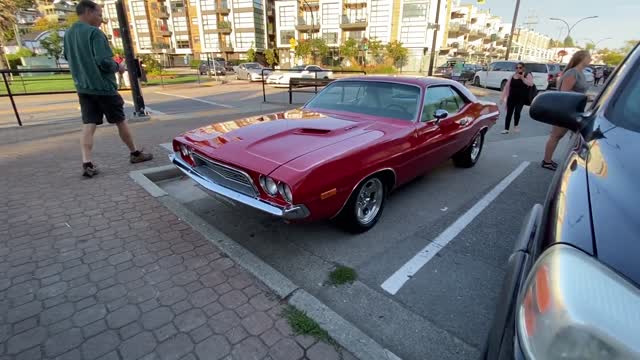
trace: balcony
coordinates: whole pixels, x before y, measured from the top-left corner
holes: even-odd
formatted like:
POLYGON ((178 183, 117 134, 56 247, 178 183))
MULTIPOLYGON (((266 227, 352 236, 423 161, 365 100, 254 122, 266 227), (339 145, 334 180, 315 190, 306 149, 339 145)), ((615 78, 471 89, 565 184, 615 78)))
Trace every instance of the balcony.
POLYGON ((304 18, 300 17, 298 20, 298 22, 295 27, 297 31, 304 32, 318 32, 320 29, 320 25, 318 21, 316 20, 315 24, 311 22, 307 22, 304 18))
POLYGON ((470 31, 469 27, 467 24, 457 23, 450 23, 448 30, 449 36, 453 37, 457 37, 466 34, 470 31))
POLYGON ((319 8, 320 4, 319 5, 319 0, 307 0, 307 1, 303 3, 309 7, 314 8, 319 8))
POLYGON ((469 40, 472 41, 484 38, 487 34, 482 30, 474 29, 469 32, 469 40))
POLYGON ((340 25, 341 29, 346 30, 364 30, 367 28, 368 22, 366 18, 356 19, 349 19, 349 17, 345 15, 342 16, 342 21, 340 25))
POLYGON ((171 31, 165 30, 160 30, 159 33, 161 36, 166 37, 170 37, 172 35, 171 31))
POLYGON ((228 44, 222 43, 220 43, 219 47, 221 52, 233 52, 234 50, 232 46, 228 44))
POLYGON ((367 0, 344 0, 344 6, 347 8, 352 8, 363 7, 367 5, 367 0))
POLYGON ((159 9, 155 11, 154 10, 154 14, 157 18, 162 19, 169 19, 170 16, 166 8, 164 7, 163 7, 159 9))
POLYGON ((451 14, 451 19, 460 19, 466 17, 466 14, 464 12, 460 11, 452 11, 451 14))
POLYGON ((218 25, 214 32, 224 34, 229 34, 232 32, 231 23, 227 21, 219 21, 217 25, 218 25))

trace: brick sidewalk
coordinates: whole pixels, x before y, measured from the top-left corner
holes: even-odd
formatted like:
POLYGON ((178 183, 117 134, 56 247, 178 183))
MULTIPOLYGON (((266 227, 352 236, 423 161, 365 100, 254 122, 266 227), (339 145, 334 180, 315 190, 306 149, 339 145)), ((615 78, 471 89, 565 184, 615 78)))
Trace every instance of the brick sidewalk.
POLYGON ((155 145, 165 142, 181 131, 204 124, 203 120, 182 120, 174 122, 152 122, 133 125, 139 144, 152 144, 157 159, 141 166, 128 164, 126 148, 120 142, 114 128, 100 128, 96 137, 95 161, 103 172, 93 180, 80 177, 78 132, 45 138, 47 127, 28 129, 42 133, 41 140, 11 144, 0 143, 0 164, 3 174, 0 180, 0 359, 163 359, 275 359, 353 359, 352 355, 309 337, 295 336, 280 312, 284 306, 269 290, 170 212, 129 178, 128 172, 147 166, 166 165, 165 152, 155 145))

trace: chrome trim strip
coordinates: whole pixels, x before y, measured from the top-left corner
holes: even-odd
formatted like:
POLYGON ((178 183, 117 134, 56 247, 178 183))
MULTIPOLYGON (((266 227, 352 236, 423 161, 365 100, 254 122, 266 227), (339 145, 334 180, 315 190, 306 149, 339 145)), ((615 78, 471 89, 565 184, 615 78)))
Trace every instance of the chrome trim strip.
MULTIPOLYGON (((375 171, 362 178, 359 182, 358 181, 354 187, 353 187, 345 201, 337 213, 332 216, 331 219, 332 219, 338 216, 342 211, 346 205, 353 193, 360 184, 366 179, 375 174, 386 170, 390 170, 393 172, 394 176, 394 188, 397 182, 397 175, 394 169, 389 167, 385 168, 382 168, 375 171)), ((393 188, 388 190, 390 192, 393 188)))
POLYGON ((476 121, 480 121, 485 119, 488 118, 495 116, 499 116, 499 111, 494 112, 489 114, 482 115, 477 118, 476 117, 476 121))
POLYGON ((295 205, 284 207, 273 205, 256 198, 253 198, 219 185, 209 180, 194 169, 181 159, 180 159, 173 154, 169 156, 172 163, 193 180, 206 189, 214 193, 225 197, 233 201, 241 203, 272 215, 286 219, 302 219, 307 217, 311 214, 305 205, 295 205))
MULTIPOLYGON (((243 170, 232 167, 216 161, 206 157, 198 153, 194 152, 191 154, 201 159, 202 161, 209 162, 230 170, 231 171, 235 171, 245 176, 256 193, 259 194, 259 189, 255 184, 251 176, 243 170)), ((231 181, 238 182, 236 183, 243 184, 232 179, 230 179, 221 174, 220 175, 231 181)))

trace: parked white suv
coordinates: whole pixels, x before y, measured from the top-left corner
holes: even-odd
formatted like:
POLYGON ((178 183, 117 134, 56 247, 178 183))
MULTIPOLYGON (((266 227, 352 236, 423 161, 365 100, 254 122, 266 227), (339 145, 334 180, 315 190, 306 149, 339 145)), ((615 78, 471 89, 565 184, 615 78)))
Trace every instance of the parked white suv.
MULTIPOLYGON (((474 77, 473 82, 474 86, 480 86, 490 88, 498 88, 502 90, 511 76, 513 75, 516 70, 516 66, 520 61, 497 61, 490 64, 487 70, 482 70, 477 72, 474 77)), ((548 64, 540 63, 525 63, 526 71, 532 74, 534 79, 534 84, 539 91, 547 90, 549 83, 549 76, 552 72, 548 64)))

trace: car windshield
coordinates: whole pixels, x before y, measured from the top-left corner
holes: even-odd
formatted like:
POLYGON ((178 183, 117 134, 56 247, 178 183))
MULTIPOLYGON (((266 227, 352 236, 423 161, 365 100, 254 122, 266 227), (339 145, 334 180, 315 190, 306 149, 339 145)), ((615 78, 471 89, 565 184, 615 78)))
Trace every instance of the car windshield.
POLYGON ((527 72, 538 73, 546 73, 548 72, 546 64, 536 63, 526 63, 525 66, 527 72))
POLYGON ((306 66, 304 65, 299 65, 301 66, 296 66, 292 67, 292 70, 298 71, 302 71, 304 70, 306 66))
POLYGON ((245 68, 252 69, 256 69, 261 68, 260 64, 256 63, 246 63, 245 66, 245 68))
MULTIPOLYGON (((615 99, 608 108, 606 112, 606 116, 614 125, 636 132, 640 132, 640 103, 638 100, 640 97, 640 67, 635 67, 630 72, 630 77, 614 99, 615 99)), ((624 64, 624 66, 632 66, 632 64, 624 64)), ((632 63, 628 59, 627 63, 632 63)))
POLYGON ((420 96, 420 90, 417 86, 381 81, 341 81, 332 83, 306 105, 306 107, 316 110, 341 111, 353 113, 411 121, 415 120, 417 115, 420 96))

